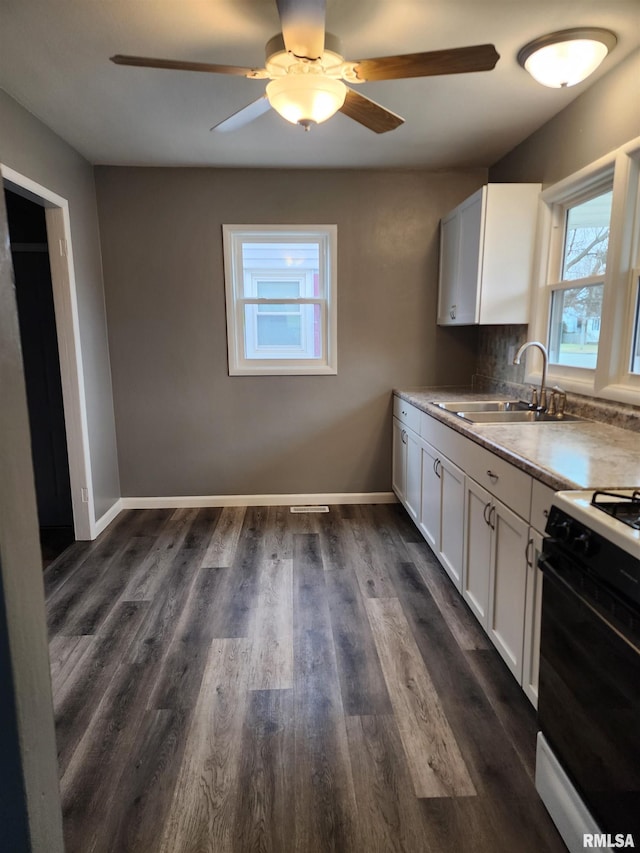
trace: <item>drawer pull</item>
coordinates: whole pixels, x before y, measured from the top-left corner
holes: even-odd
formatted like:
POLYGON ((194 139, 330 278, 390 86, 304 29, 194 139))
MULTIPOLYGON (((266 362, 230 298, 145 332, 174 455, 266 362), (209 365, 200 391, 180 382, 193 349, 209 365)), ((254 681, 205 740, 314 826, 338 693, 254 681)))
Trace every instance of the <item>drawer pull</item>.
POLYGON ((497 482, 499 478, 499 474, 496 474, 489 469, 488 469, 486 473, 490 479, 493 483, 497 482))

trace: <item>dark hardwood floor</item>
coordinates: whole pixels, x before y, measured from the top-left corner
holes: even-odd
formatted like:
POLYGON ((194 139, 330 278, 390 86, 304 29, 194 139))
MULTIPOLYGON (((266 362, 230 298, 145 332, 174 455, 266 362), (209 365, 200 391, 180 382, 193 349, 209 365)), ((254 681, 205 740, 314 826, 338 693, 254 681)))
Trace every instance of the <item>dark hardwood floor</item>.
POLYGON ((288 507, 145 510, 124 512, 94 543, 76 543, 45 570, 54 698, 67 853, 289 853, 423 853, 564 853, 565 848, 534 789, 535 713, 405 513, 398 505, 332 507, 328 514, 291 514, 288 507))

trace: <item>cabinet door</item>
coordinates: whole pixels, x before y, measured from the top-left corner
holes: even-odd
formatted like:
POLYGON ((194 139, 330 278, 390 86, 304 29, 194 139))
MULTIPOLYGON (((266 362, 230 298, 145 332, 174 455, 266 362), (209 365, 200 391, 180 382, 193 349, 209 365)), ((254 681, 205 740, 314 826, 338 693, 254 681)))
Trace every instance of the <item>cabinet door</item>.
POLYGON ((441 482, 441 525, 440 556, 442 564, 454 583, 459 592, 462 586, 464 514, 465 494, 465 479, 464 472, 446 458, 442 457, 436 470, 440 474, 441 482))
POLYGON ((421 511, 419 525, 421 531, 428 544, 436 554, 440 551, 441 488, 441 481, 438 470, 439 458, 436 450, 429 444, 423 441, 422 446, 422 492, 421 511))
POLYGON ((462 324, 470 324, 477 323, 479 318, 480 292, 480 268, 482 253, 481 241, 483 218, 483 203, 484 197, 483 190, 479 190, 459 207, 459 248, 457 278, 457 299, 456 322, 462 324))
POLYGON ((437 322, 442 325, 449 325, 456 323, 457 300, 456 293, 457 289, 456 285, 459 243, 459 219, 457 209, 441 221, 440 248, 440 262, 438 308, 438 315, 437 322))
POLYGON ((417 522, 420 516, 421 496, 422 462, 422 458, 421 443, 417 435, 408 429, 405 429, 406 453, 406 478, 405 505, 412 518, 417 522))
POLYGON ((491 530, 488 521, 488 514, 492 504, 491 494, 467 476, 465 490, 465 524, 462 595, 486 631, 488 626, 489 592, 490 588, 491 530))
POLYGON ((393 446, 392 469, 392 488, 400 500, 404 503, 405 499, 406 485, 406 470, 407 448, 405 435, 406 431, 398 419, 394 417, 393 422, 393 446))
POLYGON ((540 647, 540 630, 542 595, 543 573, 538 567, 538 560, 542 550, 543 536, 537 531, 530 528, 527 556, 527 572, 523 664, 522 686, 525 693, 537 709, 540 647))
POLYGON ((495 499, 489 516, 492 530, 491 559, 491 577, 488 622, 488 633, 494 644, 518 681, 522 683, 523 641, 524 633, 526 585, 527 574, 526 553, 528 537, 528 524, 495 499))

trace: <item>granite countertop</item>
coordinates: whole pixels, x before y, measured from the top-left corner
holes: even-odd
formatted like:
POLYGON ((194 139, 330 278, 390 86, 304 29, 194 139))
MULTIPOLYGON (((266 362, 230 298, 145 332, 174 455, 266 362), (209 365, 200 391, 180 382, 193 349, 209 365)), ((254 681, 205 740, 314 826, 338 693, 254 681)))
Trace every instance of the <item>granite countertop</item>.
POLYGON ((503 424, 474 424, 438 407, 436 402, 504 399, 505 395, 472 392, 468 389, 435 387, 412 389, 394 389, 394 393, 411 404, 513 464, 555 490, 605 488, 640 488, 640 433, 590 420, 566 422, 503 424))

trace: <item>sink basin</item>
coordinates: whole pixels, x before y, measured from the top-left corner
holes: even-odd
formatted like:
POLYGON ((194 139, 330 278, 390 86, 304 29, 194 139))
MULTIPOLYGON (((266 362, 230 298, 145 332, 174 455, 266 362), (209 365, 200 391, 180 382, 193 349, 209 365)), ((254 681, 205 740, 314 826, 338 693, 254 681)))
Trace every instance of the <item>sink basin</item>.
POLYGON ((514 399, 512 400, 489 400, 454 402, 440 402, 436 404, 441 408, 447 411, 457 413, 462 411, 469 412, 499 412, 526 409, 526 404, 514 399))
POLYGON ((525 423, 561 423, 583 421, 581 417, 565 414, 561 416, 547 414, 531 410, 501 411, 467 411, 454 412, 459 416, 471 422, 481 424, 502 424, 525 423))
POLYGON ((471 422, 480 424, 539 423, 551 423, 574 422, 584 420, 577 416, 566 414, 559 416, 531 410, 526 402, 514 399, 506 400, 483 400, 435 403, 441 408, 471 422))

